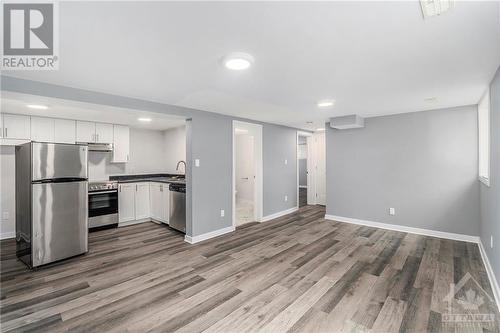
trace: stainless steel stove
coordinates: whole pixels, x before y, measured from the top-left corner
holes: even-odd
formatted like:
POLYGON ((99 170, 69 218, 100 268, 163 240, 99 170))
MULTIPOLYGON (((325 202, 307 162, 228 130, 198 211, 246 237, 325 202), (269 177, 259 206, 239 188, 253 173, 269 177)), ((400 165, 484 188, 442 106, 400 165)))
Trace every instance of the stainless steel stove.
POLYGON ((99 182, 89 182, 88 189, 89 228, 118 225, 118 183, 115 181, 101 181, 99 182))

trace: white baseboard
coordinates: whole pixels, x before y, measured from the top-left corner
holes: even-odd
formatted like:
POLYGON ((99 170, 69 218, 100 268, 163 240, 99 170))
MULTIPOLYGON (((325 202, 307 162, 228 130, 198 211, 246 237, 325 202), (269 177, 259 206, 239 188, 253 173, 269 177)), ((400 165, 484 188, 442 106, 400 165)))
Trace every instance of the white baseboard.
POLYGON ((261 219, 261 222, 264 222, 272 220, 282 216, 287 215, 294 212, 298 210, 298 207, 295 207, 279 212, 269 215, 265 216, 261 219))
POLYGON ((299 185, 299 188, 306 188, 307 190, 307 185, 299 185))
POLYGON ((475 236, 453 233, 432 230, 391 224, 377 222, 346 217, 331 215, 327 214, 324 219, 331 220, 373 227, 390 230, 422 235, 440 238, 462 241, 471 242, 479 244, 480 240, 479 236, 475 236))
POLYGON ((482 242, 481 240, 478 245, 479 245, 480 252, 483 260, 484 265, 486 269, 487 273, 494 296, 497 306, 500 312, 500 288, 492 267, 482 242))
POLYGON ((15 238, 16 234, 15 231, 13 232, 5 232, 0 234, 0 240, 8 239, 13 238, 15 238))
POLYGON ((213 238, 218 236, 232 232, 236 229, 235 228, 234 226, 224 228, 220 229, 210 232, 196 236, 191 236, 185 235, 185 241, 191 244, 193 244, 213 238))

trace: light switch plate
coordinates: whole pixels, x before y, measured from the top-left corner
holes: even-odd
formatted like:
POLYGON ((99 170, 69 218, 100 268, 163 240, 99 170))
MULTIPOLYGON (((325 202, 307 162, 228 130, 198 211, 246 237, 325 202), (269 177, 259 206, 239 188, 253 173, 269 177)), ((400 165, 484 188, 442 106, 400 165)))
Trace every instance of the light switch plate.
POLYGON ((391 208, 393 207, 389 208, 389 214, 394 216, 395 214, 395 208, 391 208))
POLYGON ((288 201, 288 197, 286 194, 284 199, 286 203, 288 201))
POLYGON ((200 166, 200 160, 199 159, 195 159, 195 166, 198 167, 200 166))
POLYGON ((223 210, 220 211, 220 216, 223 217, 225 216, 225 211, 223 210))
POLYGON ((287 165, 287 161, 288 162, 286 158, 284 161, 285 165, 287 165))

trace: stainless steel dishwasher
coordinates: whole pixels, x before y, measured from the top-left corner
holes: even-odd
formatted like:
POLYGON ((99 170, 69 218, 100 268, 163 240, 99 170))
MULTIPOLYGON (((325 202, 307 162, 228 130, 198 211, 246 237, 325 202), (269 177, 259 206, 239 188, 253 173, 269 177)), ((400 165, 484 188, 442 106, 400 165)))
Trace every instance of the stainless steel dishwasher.
POLYGON ((184 233, 186 232, 186 184, 170 184, 169 188, 170 194, 170 200, 169 223, 170 227, 184 233))

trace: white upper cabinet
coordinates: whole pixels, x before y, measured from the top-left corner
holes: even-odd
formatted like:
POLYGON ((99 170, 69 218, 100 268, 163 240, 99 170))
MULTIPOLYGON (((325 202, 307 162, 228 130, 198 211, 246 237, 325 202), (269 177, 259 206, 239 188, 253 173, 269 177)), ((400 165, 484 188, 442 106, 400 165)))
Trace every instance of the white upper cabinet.
POLYGON ((53 118, 40 117, 36 117, 32 116, 31 119, 31 140, 39 142, 54 142, 54 136, 55 132, 54 125, 55 123, 53 118))
POLYGON ((31 128, 30 123, 30 116, 9 114, 3 114, 3 130, 4 128, 3 134, 4 138, 9 139, 23 139, 30 140, 31 136, 30 129, 31 128))
POLYGON ((103 123, 96 123, 95 126, 95 134, 96 132, 95 142, 100 143, 104 143, 109 144, 113 143, 113 124, 103 123))
POLYGON ((89 142, 96 142, 96 124, 93 122, 80 121, 76 121, 76 142, 88 143, 89 142))
POLYGON ((113 157, 112 162, 117 163, 124 163, 129 161, 130 137, 130 131, 128 126, 118 125, 113 125, 113 157))
POLYGON ((54 142, 59 143, 63 143, 74 144, 76 141, 76 121, 72 120, 62 119, 54 119, 54 142))

